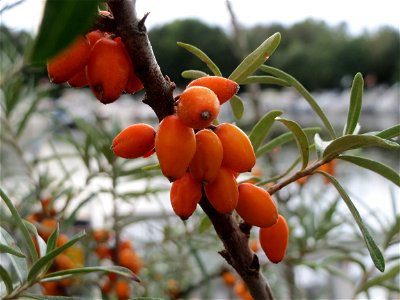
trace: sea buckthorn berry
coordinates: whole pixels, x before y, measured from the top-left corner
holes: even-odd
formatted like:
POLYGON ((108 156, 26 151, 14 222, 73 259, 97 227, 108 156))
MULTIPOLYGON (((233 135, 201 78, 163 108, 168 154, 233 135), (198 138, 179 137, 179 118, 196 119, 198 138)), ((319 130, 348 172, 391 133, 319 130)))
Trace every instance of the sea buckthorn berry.
POLYGON ((96 242, 106 242, 110 239, 111 235, 110 231, 105 229, 98 229, 93 231, 93 237, 96 242))
POLYGON ((96 42, 102 38, 106 37, 106 34, 103 32, 99 30, 94 30, 96 31, 92 31, 86 34, 86 38, 88 41, 91 48, 93 47, 96 42))
POLYGON ((69 240, 67 235, 63 234, 59 234, 59 235, 56 242, 56 246, 59 247, 63 246, 64 244, 68 242, 68 240, 69 240))
POLYGON ((129 299, 130 293, 130 287, 128 282, 124 280, 118 280, 116 283, 115 288, 115 292, 117 296, 118 300, 125 300, 129 299))
POLYGON ((259 246, 259 241, 256 239, 253 239, 249 240, 249 248, 254 252, 258 252, 259 248, 260 244, 259 246))
POLYGON ((147 154, 154 148, 155 140, 155 135, 156 133, 153 127, 148 124, 140 123, 138 124, 130 125, 119 133, 112 141, 112 149, 115 154, 120 157, 129 159, 141 157, 147 154))
POLYGON ((229 286, 234 286, 234 285, 236 281, 235 275, 233 273, 229 271, 226 271, 222 273, 222 278, 225 284, 229 286))
POLYGON ((236 208, 239 196, 237 183, 235 178, 233 174, 230 170, 224 168, 220 168, 216 178, 213 182, 208 183, 205 187, 205 192, 207 197, 211 204, 218 212, 222 213, 230 213, 236 208))
POLYGON ((103 294, 107 294, 111 293, 113 286, 111 281, 109 280, 104 281, 101 285, 101 291, 103 294))
POLYGON ((59 286, 57 281, 51 281, 49 282, 41 282, 40 284, 42 288, 42 291, 43 295, 55 296, 59 296, 63 295, 62 291, 59 286))
POLYGON ((138 77, 137 76, 134 69, 132 62, 131 61, 128 79, 124 90, 126 93, 131 94, 135 93, 143 89, 144 87, 142 83, 138 77))
POLYGON ((86 87, 88 84, 86 74, 86 67, 85 67, 79 71, 79 72, 69 79, 67 83, 72 87, 79 88, 86 87))
POLYGON ((96 255, 100 258, 98 259, 104 259, 111 258, 111 251, 107 244, 101 243, 96 246, 95 251, 96 255))
POLYGON ((119 98, 123 91, 127 82, 129 74, 129 65, 131 62, 128 54, 122 43, 103 37, 96 42, 92 48, 90 56, 86 67, 87 73, 87 77, 89 85, 96 98, 104 104, 112 103, 119 98))
POLYGON ((90 53, 90 47, 88 42, 85 37, 79 36, 74 42, 54 57, 48 60, 47 65, 48 75, 51 81, 56 84, 63 83, 67 81, 84 68, 89 59, 90 53))
POLYGON ((166 117, 161 121, 156 134, 155 145, 156 152, 162 173, 171 181, 178 179, 184 176, 195 153, 196 149, 196 138, 193 129, 187 126, 175 115, 171 115, 166 117))
POLYGON ((75 265, 71 258, 69 257, 65 254, 59 254, 55 259, 55 263, 58 268, 58 269, 63 270, 71 269, 75 267, 75 265))
POLYGON ((143 264, 141 260, 134 250, 132 249, 124 249, 119 252, 119 264, 129 269, 134 273, 138 273, 143 266, 143 264))
POLYGON ((221 142, 223 147, 223 157, 222 166, 223 166, 237 172, 246 172, 251 170, 255 164, 256 160, 254 150, 250 141, 247 135, 238 127, 232 124, 228 123, 223 123, 218 125, 215 131, 221 142))
POLYGON ((177 114, 184 124, 190 127, 197 129, 201 129, 210 126, 217 117, 219 113, 220 107, 219 101, 215 93, 211 90, 205 87, 197 86, 185 89, 181 95, 180 94, 179 101, 177 107, 177 114))
POLYGON ((287 248, 289 236, 289 231, 288 226, 285 219, 282 215, 278 215, 278 220, 275 224, 269 227, 264 228, 260 228, 259 234, 259 238, 261 246, 266 255, 270 261, 274 263, 278 263, 283 260, 287 248))
POLYGON ((40 226, 38 228, 38 233, 43 239, 43 240, 47 241, 51 234, 55 229, 57 226, 57 221, 53 219, 49 218, 45 218, 40 222, 40 226))
POLYGON ((208 129, 204 129, 199 131, 195 134, 196 140, 196 151, 192 160, 189 166, 190 172, 196 180, 206 183, 211 182, 216 178, 217 174, 222 162, 223 156, 223 150, 222 145, 217 135, 212 131, 208 129))
POLYGON ((271 197, 269 193, 260 187, 250 183, 241 183, 238 188, 239 194, 238 203, 236 207, 236 211, 245 222, 251 225, 261 227, 267 227, 271 226, 277 222, 278 216, 278 212, 276 206, 271 197))
POLYGON ((184 220, 188 219, 194 212, 198 203, 202 197, 201 184, 193 178, 193 177, 188 171, 183 177, 179 179, 174 181, 171 187, 170 192, 170 199, 172 207, 176 215, 180 217, 183 221, 184 220))
POLYGON ((212 90, 217 96, 221 105, 226 102, 234 96, 239 90, 239 86, 236 82, 226 78, 218 76, 207 76, 196 79, 189 83, 188 87, 197 86, 201 86, 206 87, 212 90))

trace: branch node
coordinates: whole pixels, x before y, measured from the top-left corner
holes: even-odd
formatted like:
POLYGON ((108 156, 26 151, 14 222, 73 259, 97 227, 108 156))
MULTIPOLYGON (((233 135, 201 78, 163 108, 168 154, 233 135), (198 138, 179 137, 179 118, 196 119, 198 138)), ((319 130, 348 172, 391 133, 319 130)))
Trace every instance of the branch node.
POLYGON ((247 238, 249 238, 251 229, 252 229, 252 225, 249 224, 244 222, 241 222, 239 225, 240 230, 245 234, 247 238))
POLYGON ((143 32, 146 32, 145 22, 150 13, 151 12, 146 12, 141 20, 139 20, 138 25, 138 29, 143 32))

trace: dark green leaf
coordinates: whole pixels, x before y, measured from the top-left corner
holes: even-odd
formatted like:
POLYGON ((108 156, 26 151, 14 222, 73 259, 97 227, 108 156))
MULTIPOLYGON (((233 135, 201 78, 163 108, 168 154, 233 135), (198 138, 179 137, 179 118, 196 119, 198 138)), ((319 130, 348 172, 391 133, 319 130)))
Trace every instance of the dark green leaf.
POLYGON ((390 128, 384 130, 380 132, 376 133, 376 136, 380 137, 384 139, 389 139, 391 138, 400 136, 400 124, 398 124, 390 128))
POLYGON ((338 191, 340 195, 349 209, 361 232, 371 257, 376 267, 379 271, 384 272, 385 268, 385 261, 383 256, 380 250, 373 239, 363 221, 357 209, 354 205, 352 201, 346 192, 336 179, 328 173, 321 171, 315 171, 321 174, 328 178, 338 191))
POLYGON ((0 253, 8 253, 15 256, 23 258, 25 258, 25 255, 14 247, 11 247, 7 245, 1 243, 0 246, 0 253))
POLYGON ((377 173, 378 174, 389 180, 398 186, 400 186, 400 177, 399 173, 388 166, 382 163, 376 161, 361 157, 357 156, 345 155, 340 155, 338 158, 352 163, 359 166, 377 173))
POLYGON ((393 279, 400 274, 400 265, 396 265, 383 274, 382 274, 371 279, 362 285, 357 291, 357 293, 364 291, 374 286, 381 285, 387 281, 393 279))
POLYGON ((338 138, 332 141, 325 149, 322 155, 324 160, 329 160, 346 151, 352 149, 364 147, 369 147, 373 146, 387 148, 392 149, 396 149, 400 148, 400 145, 394 142, 387 140, 381 138, 376 136, 370 135, 347 135, 338 138))
POLYGON ((214 75, 218 76, 222 76, 222 74, 218 67, 203 51, 196 47, 192 45, 180 42, 177 42, 178 46, 179 46, 185 49, 193 54, 206 64, 209 69, 211 70, 214 75))
POLYGON ((320 107, 317 102, 313 97, 302 84, 295 79, 295 78, 279 69, 264 65, 262 65, 258 68, 264 72, 275 76, 282 79, 287 82, 297 90, 309 104, 316 114, 319 116, 325 127, 328 131, 332 139, 336 138, 336 134, 333 127, 320 107))
POLYGON ((4 283, 8 294, 10 294, 13 290, 13 285, 12 280, 6 269, 2 266, 0 264, 0 278, 4 283))
POLYGON ((277 32, 264 41, 262 44, 246 57, 230 75, 228 78, 239 83, 257 70, 259 66, 263 64, 274 52, 278 46, 281 40, 281 36, 279 32, 277 32))
POLYGON ((259 148, 261 144, 267 135, 274 122, 276 117, 281 116, 282 112, 283 111, 273 110, 264 115, 255 125, 251 131, 249 135, 249 138, 253 146, 255 152, 259 148))
POLYGON ((21 295, 23 296, 17 299, 23 300, 27 298, 29 299, 44 300, 93 300, 93 298, 86 298, 74 296, 73 297, 67 296, 52 296, 38 295, 29 293, 25 293, 21 295))
POLYGON ((229 100, 232 110, 232 111, 236 119, 240 120, 242 116, 244 111, 244 107, 242 99, 239 96, 235 95, 229 100))
POLYGON ((306 133, 305 133, 299 125, 295 122, 294 121, 277 117, 276 120, 282 123, 293 133, 301 156, 302 162, 302 170, 306 168, 308 164, 309 158, 309 145, 306 133))
POLYGON ((281 86, 290 86, 285 80, 271 76, 248 76, 247 78, 240 82, 240 84, 249 84, 253 83, 264 84, 271 84, 281 86))
POLYGON ((350 102, 346 125, 345 124, 343 135, 353 134, 357 126, 361 111, 362 104, 363 88, 364 83, 363 78, 361 73, 357 73, 354 78, 351 90, 350 102))
POLYGON ((195 79, 203 77, 208 76, 208 74, 202 71, 198 70, 186 70, 181 73, 182 77, 188 79, 195 79))
POLYGON ((47 241, 47 245, 46 254, 47 254, 53 250, 56 247, 57 241, 59 234, 59 224, 57 223, 56 229, 52 232, 47 241))
POLYGON ((47 0, 38 35, 36 38, 35 43, 30 56, 31 61, 35 63, 43 63, 48 59, 52 57, 65 48, 80 34, 85 33, 92 24, 97 13, 97 8, 101 0, 87 0, 83 1, 77 0, 47 0))

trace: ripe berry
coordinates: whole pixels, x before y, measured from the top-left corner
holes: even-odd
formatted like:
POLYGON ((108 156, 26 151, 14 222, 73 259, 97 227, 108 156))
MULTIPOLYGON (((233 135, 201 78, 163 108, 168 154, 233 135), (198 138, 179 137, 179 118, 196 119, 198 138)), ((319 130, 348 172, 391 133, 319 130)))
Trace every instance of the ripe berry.
POLYGON ((198 131, 195 135, 196 139, 196 151, 192 160, 189 166, 190 171, 195 179, 201 182, 207 183, 211 182, 216 178, 217 174, 222 162, 223 156, 223 150, 222 145, 217 135, 213 131, 206 129, 198 131))
POLYGON ((127 82, 129 74, 129 65, 131 62, 128 54, 122 43, 104 37, 99 39, 92 48, 88 63, 87 64, 87 77, 90 88, 98 100, 105 104, 113 102, 119 98, 123 91, 127 82))
POLYGON ((119 253, 119 264, 131 270, 132 272, 137 273, 139 272, 143 265, 142 261, 141 260, 134 250, 131 247, 130 249, 126 248, 127 249, 122 249, 119 253))
POLYGON ((195 180, 188 171, 183 177, 179 179, 174 181, 171 187, 170 194, 170 199, 172 207, 176 215, 178 215, 182 220, 186 220, 192 215, 196 208, 197 204, 200 200, 202 196, 201 183, 195 180))
POLYGON ((83 68, 83 69, 79 71, 79 72, 69 79, 67 83, 72 87, 79 88, 85 87, 88 84, 86 74, 86 67, 83 68))
POLYGON ((94 30, 96 31, 92 31, 86 34, 86 38, 88 41, 91 48, 92 48, 97 41, 102 38, 107 37, 107 35, 103 32, 99 30, 94 30))
POLYGON ((217 118, 220 108, 219 100, 213 91, 205 87, 196 86, 196 87, 187 88, 179 97, 179 101, 177 107, 177 114, 184 124, 195 129, 199 129, 207 127, 211 125, 213 121, 217 118))
POLYGON ((144 87, 142 83, 138 77, 137 76, 134 69, 132 62, 131 61, 128 79, 124 90, 126 93, 131 94, 135 93, 143 89, 144 87))
POLYGON ((226 271, 222 273, 222 278, 225 284, 229 286, 234 286, 234 285, 236 281, 235 275, 233 273, 229 271, 226 271))
POLYGON ((218 76, 207 76, 196 79, 189 83, 188 88, 194 86, 201 86, 206 87, 212 90, 217 96, 221 105, 230 99, 236 94, 239 89, 239 85, 236 82, 226 78, 218 76))
POLYGON ((54 231, 57 226, 57 221, 53 219, 49 218, 46 218, 42 220, 40 224, 41 225, 38 229, 38 233, 43 239, 43 240, 47 241, 53 231, 54 231))
POLYGON ((269 193, 263 189, 253 184, 249 183, 243 183, 238 186, 239 192, 239 197, 237 206, 236 211, 245 222, 251 225, 261 227, 267 227, 271 226, 277 222, 278 216, 278 212, 276 206, 273 201, 269 193))
POLYGON ((85 37, 79 36, 71 45, 66 48, 61 52, 54 57, 48 60, 47 64, 48 76, 52 82, 57 84, 66 82, 84 68, 89 59, 90 53, 90 47, 88 42, 85 37))
POLYGON ((115 288, 115 292, 117 296, 118 300, 125 300, 129 299, 130 291, 130 287, 128 282, 124 280, 118 280, 116 283, 115 288))
POLYGON ((219 212, 223 214, 232 212, 236 207, 238 200, 238 196, 239 196, 237 183, 232 171, 224 168, 220 168, 215 180, 205 185, 205 192, 208 199, 213 207, 219 212))
POLYGON ((164 118, 160 123, 157 133, 156 132, 155 145, 156 152, 162 173, 171 181, 178 179, 184 176, 196 150, 196 141, 194 132, 192 128, 188 127, 175 115, 171 115, 164 118))
POLYGON ((75 266, 74 262, 72 261, 70 257, 65 254, 59 254, 55 259, 55 264, 57 265, 58 269, 62 270, 73 269, 75 266))
POLYGON ((254 150, 250 141, 247 135, 238 127, 232 124, 228 123, 223 123, 218 125, 215 131, 221 142, 223 147, 223 157, 222 166, 223 166, 237 172, 245 172, 250 171, 255 164, 256 160, 254 150))
POLYGON ((138 124, 131 125, 123 130, 113 139, 112 144, 112 149, 117 156, 128 159, 141 157, 147 154, 154 148, 155 140, 155 131, 153 127, 147 124, 140 123, 138 124))
POLYGON ((283 260, 287 248, 289 236, 289 230, 286 221, 283 216, 279 215, 278 220, 274 225, 265 228, 261 228, 259 232, 259 238, 261 246, 270 261, 274 263, 278 263, 283 260))
POLYGON ((100 258, 98 259, 104 259, 111 258, 111 251, 107 244, 101 243, 96 246, 95 251, 96 255, 100 258))

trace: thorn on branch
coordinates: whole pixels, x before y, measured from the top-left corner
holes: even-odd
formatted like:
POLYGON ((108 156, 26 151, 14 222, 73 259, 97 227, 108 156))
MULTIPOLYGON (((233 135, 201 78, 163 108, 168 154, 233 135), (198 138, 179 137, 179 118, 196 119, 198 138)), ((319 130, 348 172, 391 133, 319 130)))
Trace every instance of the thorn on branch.
POLYGON ((231 256, 228 251, 224 249, 225 250, 222 250, 218 252, 227 262, 227 263, 231 265, 232 264, 232 260, 231 256))
POLYGON ((145 22, 150 13, 151 12, 146 12, 141 20, 139 20, 138 25, 138 29, 141 31, 146 32, 145 22))

